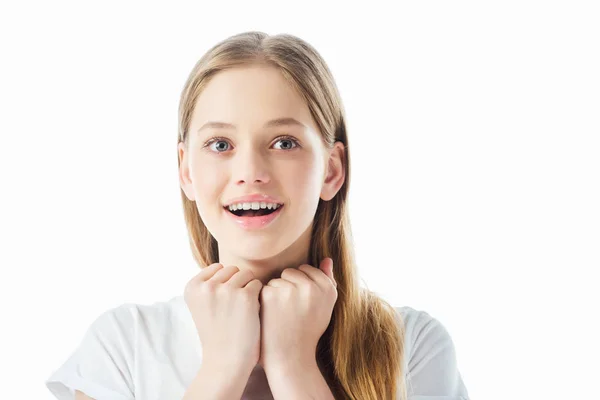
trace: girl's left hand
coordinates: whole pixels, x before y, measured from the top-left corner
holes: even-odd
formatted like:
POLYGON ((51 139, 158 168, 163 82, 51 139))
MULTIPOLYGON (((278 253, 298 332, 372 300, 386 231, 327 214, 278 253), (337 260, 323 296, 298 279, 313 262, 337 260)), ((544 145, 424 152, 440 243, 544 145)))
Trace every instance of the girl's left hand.
POLYGON ((310 362, 315 360, 318 341, 329 325, 335 303, 337 299, 337 284, 333 276, 333 260, 325 257, 320 264, 320 270, 305 263, 297 268, 288 268, 283 271, 280 278, 271 280, 262 289, 260 293, 261 345, 261 354, 259 363, 266 371, 269 367, 290 361, 306 360, 310 362))

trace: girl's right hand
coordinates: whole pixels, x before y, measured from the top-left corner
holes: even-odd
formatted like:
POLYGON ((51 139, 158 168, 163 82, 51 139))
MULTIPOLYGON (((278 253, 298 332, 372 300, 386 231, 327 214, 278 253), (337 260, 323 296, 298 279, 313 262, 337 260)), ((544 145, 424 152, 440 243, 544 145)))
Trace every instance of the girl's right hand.
POLYGON ((259 279, 255 279, 254 274, 248 270, 241 271, 238 267, 232 266, 225 267, 218 262, 204 268, 185 285, 184 298, 193 318, 202 345, 203 361, 224 368, 246 368, 251 370, 258 363, 260 356, 260 308, 259 295, 263 285, 259 279))

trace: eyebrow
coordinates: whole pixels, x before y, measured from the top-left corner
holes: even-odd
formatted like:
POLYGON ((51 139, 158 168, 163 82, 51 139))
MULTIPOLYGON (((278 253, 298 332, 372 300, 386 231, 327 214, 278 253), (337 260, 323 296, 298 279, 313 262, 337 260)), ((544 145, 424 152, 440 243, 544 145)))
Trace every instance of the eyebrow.
MULTIPOLYGON (((264 124, 263 128, 267 128, 283 126, 291 126, 308 127, 294 118, 286 117, 284 118, 280 118, 274 119, 269 121, 264 124)), ((209 121, 197 130, 197 133, 204 129, 210 128, 221 129, 236 129, 235 125, 229 123, 214 121, 209 121)))

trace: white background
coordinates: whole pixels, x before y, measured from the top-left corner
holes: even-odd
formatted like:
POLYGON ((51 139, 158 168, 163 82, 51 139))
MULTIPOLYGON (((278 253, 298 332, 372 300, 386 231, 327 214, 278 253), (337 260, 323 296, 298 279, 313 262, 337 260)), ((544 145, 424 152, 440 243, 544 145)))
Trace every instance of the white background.
POLYGON ((295 34, 315 46, 333 71, 347 112, 352 167, 350 205, 360 273, 365 284, 395 306, 406 305, 429 312, 446 326, 455 344, 460 370, 472 399, 562 399, 597 398, 599 374, 598 271, 600 264, 600 59, 600 14, 595 2, 547 1, 366 3, 332 2, 223 2, 219 7, 209 2, 14 2, 1 4, 0 145, 1 196, 0 219, 1 310, 2 398, 52 398, 43 383, 76 347, 90 323, 103 311, 126 302, 151 303, 182 294, 186 282, 198 272, 190 251, 183 218, 177 172, 177 109, 181 89, 194 63, 213 45, 230 35, 249 30, 295 34))

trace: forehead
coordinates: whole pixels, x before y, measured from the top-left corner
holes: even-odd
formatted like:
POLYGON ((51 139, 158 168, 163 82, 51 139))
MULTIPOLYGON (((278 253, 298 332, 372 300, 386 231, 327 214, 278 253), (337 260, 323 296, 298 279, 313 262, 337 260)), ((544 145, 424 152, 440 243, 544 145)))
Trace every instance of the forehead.
POLYGON ((192 117, 192 129, 197 129, 208 121, 221 121, 251 128, 261 127, 268 120, 279 118, 294 118, 316 132, 316 125, 313 120, 307 105, 303 99, 286 80, 277 68, 268 66, 246 66, 222 71, 213 76, 197 99, 192 117))

